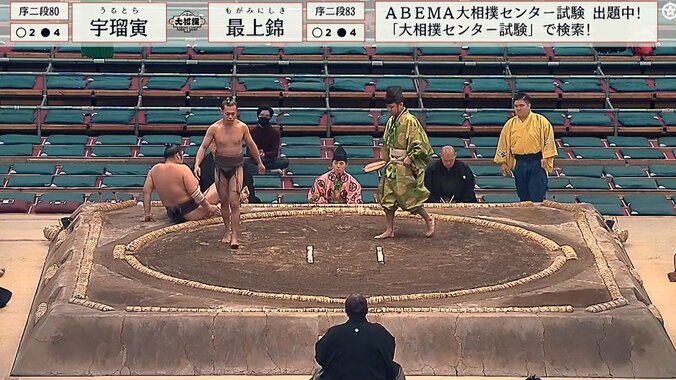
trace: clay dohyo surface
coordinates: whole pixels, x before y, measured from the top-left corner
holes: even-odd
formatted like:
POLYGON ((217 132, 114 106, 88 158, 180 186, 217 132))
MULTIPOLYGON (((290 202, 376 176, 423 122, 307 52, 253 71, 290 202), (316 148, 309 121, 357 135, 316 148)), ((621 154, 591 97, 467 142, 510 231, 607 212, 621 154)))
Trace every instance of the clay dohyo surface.
POLYGON ((588 206, 543 205, 443 206, 430 209, 437 219, 437 236, 424 239, 424 224, 419 218, 397 217, 397 238, 385 241, 372 240, 383 228, 384 217, 377 208, 279 207, 244 209, 241 248, 235 252, 220 242, 224 230, 218 220, 170 227, 160 208, 153 209, 158 223, 140 223, 142 208, 131 203, 106 206, 89 206, 77 211, 67 231, 50 230, 52 244, 12 373, 17 376, 70 375, 308 374, 312 371, 314 343, 330 326, 345 321, 341 300, 350 293, 361 292, 370 296, 371 320, 384 324, 397 339, 397 359, 409 375, 522 375, 614 377, 676 377, 676 353, 622 246, 597 213, 588 206), (382 247, 386 263, 376 262, 376 248, 382 247), (306 246, 313 247, 314 263, 307 263, 306 246))

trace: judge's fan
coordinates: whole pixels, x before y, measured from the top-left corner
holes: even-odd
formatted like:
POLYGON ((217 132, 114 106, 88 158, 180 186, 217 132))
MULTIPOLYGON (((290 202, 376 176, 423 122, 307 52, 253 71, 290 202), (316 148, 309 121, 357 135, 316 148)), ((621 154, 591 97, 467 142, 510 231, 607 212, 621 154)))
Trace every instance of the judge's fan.
POLYGON ((367 173, 373 172, 381 169, 388 165, 388 161, 380 160, 382 161, 378 161, 371 163, 370 163, 364 166, 363 171, 367 173))

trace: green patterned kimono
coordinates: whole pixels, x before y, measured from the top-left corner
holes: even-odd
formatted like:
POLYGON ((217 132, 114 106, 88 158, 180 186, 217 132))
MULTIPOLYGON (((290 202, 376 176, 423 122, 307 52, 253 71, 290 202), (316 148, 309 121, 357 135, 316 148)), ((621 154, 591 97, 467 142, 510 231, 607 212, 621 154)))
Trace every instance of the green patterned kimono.
POLYGON ((398 208, 413 213, 417 213, 430 194, 424 183, 425 170, 433 151, 423 127, 416 117, 405 109, 396 120, 391 115, 386 124, 383 139, 383 146, 381 152, 381 159, 388 161, 394 158, 400 158, 403 162, 404 156, 409 156, 412 160, 412 165, 407 167, 399 163, 393 163, 387 166, 379 186, 380 204, 387 211, 394 211, 398 208))

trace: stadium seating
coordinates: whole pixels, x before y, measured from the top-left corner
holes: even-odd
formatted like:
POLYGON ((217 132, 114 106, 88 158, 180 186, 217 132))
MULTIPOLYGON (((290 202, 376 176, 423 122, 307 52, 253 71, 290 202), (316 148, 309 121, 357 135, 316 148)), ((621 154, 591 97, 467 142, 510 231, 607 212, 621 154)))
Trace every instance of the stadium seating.
POLYGON ((287 173, 254 177, 261 202, 307 202, 307 191, 315 177, 327 170, 334 147, 343 145, 351 159, 348 169, 363 183, 365 201, 371 201, 379 180, 377 173, 362 174, 363 165, 378 158, 384 125, 389 116, 381 99, 387 86, 398 85, 404 89, 409 107, 424 125, 437 155, 443 145, 455 146, 458 158, 468 163, 475 173, 478 199, 482 202, 516 202, 513 177, 502 177, 499 167, 493 164, 498 134, 509 116, 513 93, 524 90, 533 96, 535 109, 547 117, 555 128, 558 153, 555 172, 550 176, 548 198, 561 202, 588 202, 607 215, 673 215, 676 192, 676 116, 671 109, 676 95, 676 79, 662 74, 676 63, 676 50, 658 46, 651 57, 635 57, 630 50, 606 55, 588 46, 403 46, 328 46, 246 46, 183 46, 115 47, 114 58, 101 62, 81 57, 79 46, 2 48, 0 52, 6 60, 0 78, 0 179, 0 212, 50 212, 68 210, 84 201, 107 202, 138 198, 149 166, 162 160, 164 144, 180 144, 190 165, 206 128, 222 116, 218 106, 225 96, 235 96, 240 106, 240 120, 255 124, 257 107, 266 102, 275 108, 274 121, 283 133, 281 152, 291 160, 287 173), (29 57, 32 62, 24 67, 15 59, 29 57), (62 60, 66 58, 79 61, 77 67, 62 60), (200 60, 198 65, 186 64, 190 60, 200 60))

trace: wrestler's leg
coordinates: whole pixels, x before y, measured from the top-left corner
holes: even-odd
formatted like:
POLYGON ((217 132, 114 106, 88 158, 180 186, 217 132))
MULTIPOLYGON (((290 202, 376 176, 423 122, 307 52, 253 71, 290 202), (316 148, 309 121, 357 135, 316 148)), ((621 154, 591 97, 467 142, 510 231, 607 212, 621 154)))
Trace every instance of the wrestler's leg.
POLYGON ((219 195, 217 191, 216 184, 214 183, 208 188, 204 194, 209 204, 213 205, 217 205, 220 201, 219 195))
POLYGON ((435 222, 434 220, 427 212, 423 207, 420 207, 418 214, 425 220, 427 227, 425 236, 427 237, 431 237, 434 235, 435 231, 435 222))
POLYGON ((240 195, 243 184, 243 168, 238 166, 234 176, 230 178, 228 186, 229 186, 229 202, 232 233, 230 243, 231 248, 236 249, 239 247, 238 239, 240 230, 240 195))
POLYGON ((200 206, 196 209, 184 215, 184 219, 187 221, 195 221, 204 219, 208 217, 209 215, 209 210, 206 209, 200 206))
POLYGON ((230 224, 230 210, 228 206, 229 202, 228 179, 223 175, 219 169, 215 169, 215 186, 221 202, 221 213, 225 229, 224 233, 224 237, 222 242, 229 244, 231 239, 230 224))
POLYGON ((386 231, 383 233, 374 237, 376 239, 394 238, 394 225, 395 213, 396 209, 392 210, 386 210, 386 231))

